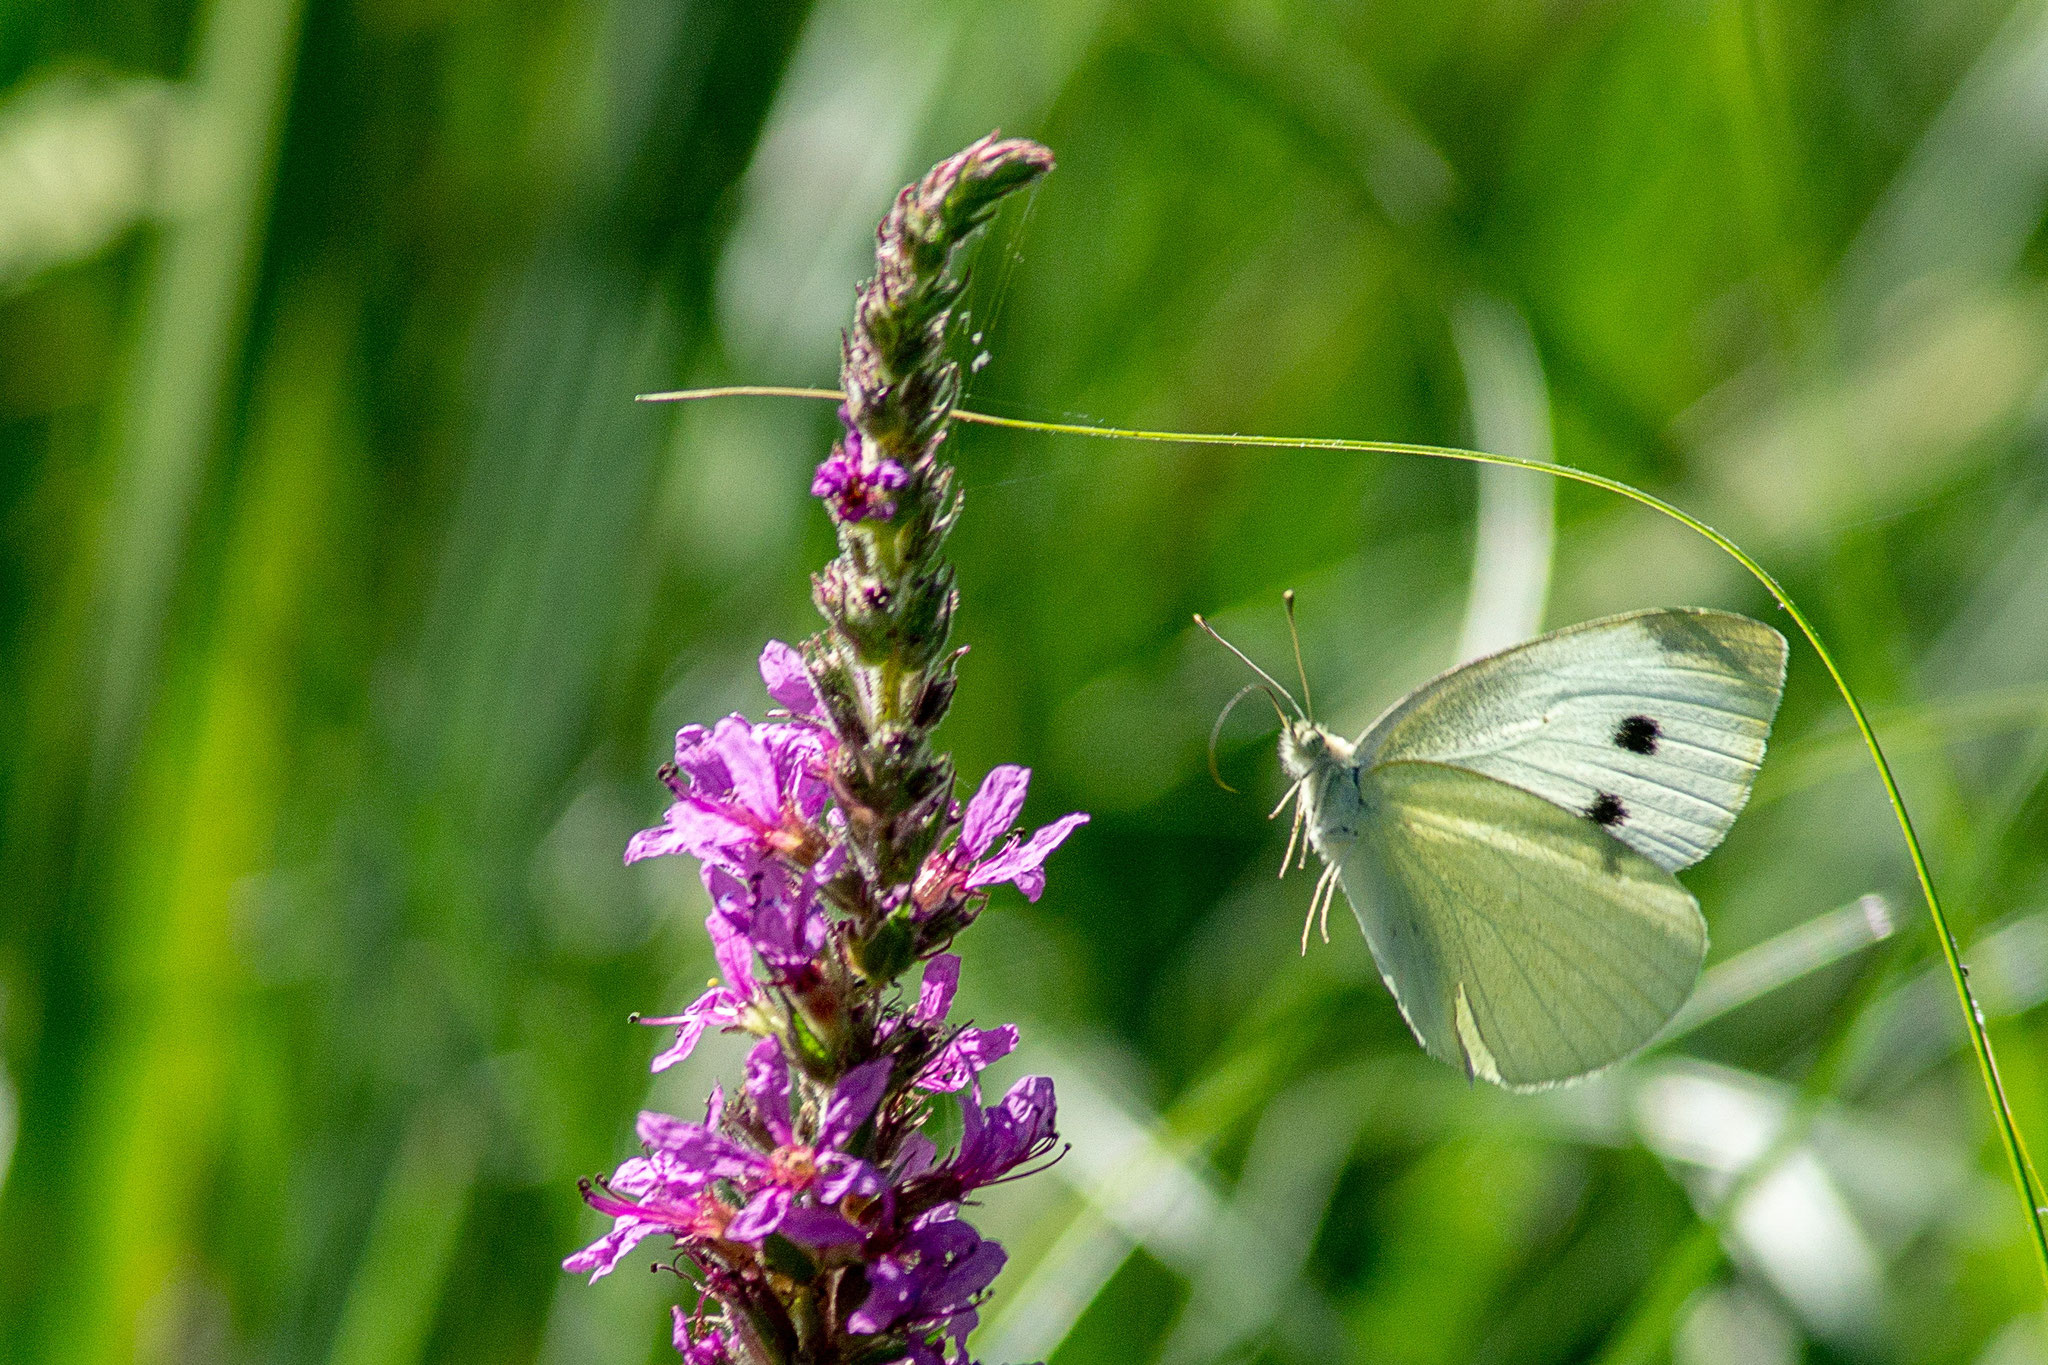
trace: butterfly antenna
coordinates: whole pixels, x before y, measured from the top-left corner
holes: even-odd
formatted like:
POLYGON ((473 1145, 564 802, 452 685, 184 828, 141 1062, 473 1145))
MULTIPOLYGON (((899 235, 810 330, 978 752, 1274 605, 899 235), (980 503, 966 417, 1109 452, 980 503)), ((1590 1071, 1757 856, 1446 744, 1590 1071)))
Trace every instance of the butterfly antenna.
MULTIPOLYGON (((1292 706, 1298 715, 1306 719, 1306 714, 1288 690, 1238 648, 1218 633, 1200 614, 1196 613, 1193 617, 1196 624, 1250 668, 1292 706)), ((1286 718, 1283 712, 1281 718, 1284 724, 1286 718)))
MULTIPOLYGON (((1218 744, 1225 722, 1237 704, 1253 691, 1265 691, 1265 684, 1254 682, 1245 686, 1223 708, 1212 728, 1208 746, 1209 769, 1213 780, 1224 790, 1235 794, 1237 790, 1229 785, 1221 776, 1217 760, 1218 744)), ((1287 718, 1274 697, 1267 691, 1267 697, 1284 726, 1287 718)))
POLYGON ((1291 588, 1283 591, 1283 601, 1299 677, 1302 688, 1302 695, 1307 718, 1313 722, 1313 706, 1295 619, 1295 593, 1291 588))

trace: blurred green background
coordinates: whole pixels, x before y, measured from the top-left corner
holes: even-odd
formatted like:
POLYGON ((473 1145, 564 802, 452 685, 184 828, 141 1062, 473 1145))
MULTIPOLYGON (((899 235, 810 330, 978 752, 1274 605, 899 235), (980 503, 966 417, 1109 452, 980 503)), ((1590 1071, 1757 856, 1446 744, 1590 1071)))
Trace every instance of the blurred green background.
MULTIPOLYGON (((1717 522, 1784 574, 1874 708, 1951 899, 2027 1131, 2048 1146, 2048 402, 2048 5, 1978 0, 1422 0, 1365 4, 672 0, 15 0, 0 7, 0 526, 0 1361, 633 1363, 663 1358, 676 1281, 637 1269, 585 1288, 557 1265, 601 1226, 572 1183, 622 1157, 643 1103, 687 1112, 739 1055, 731 1039, 649 1084, 657 1036, 626 1017, 686 1002, 710 970, 696 877, 680 861, 622 869, 619 850, 664 804, 653 774, 679 724, 763 704, 752 662, 764 640, 812 630, 805 575, 831 552, 806 484, 833 431, 826 405, 751 400, 655 409, 629 396, 689 382, 828 383, 874 225, 897 185, 993 125, 1050 143, 1061 169, 991 229, 975 273, 970 405, 1001 413, 1186 428, 1476 443, 1638 481, 1717 522)), ((1213 786, 1203 741, 1241 671, 1188 625, 1199 609, 1270 664, 1286 658, 1277 591, 1297 587, 1319 709, 1346 727, 1471 650, 1612 610, 1684 602, 1773 614, 1757 588, 1697 540, 1603 494, 1413 459, 1195 450, 959 430, 961 639, 973 647, 947 737, 968 775, 1009 760, 1037 770, 1030 818, 1092 810, 1035 907, 1006 892, 963 943, 970 1012, 1025 1027, 1005 1074, 1054 1074, 1073 1151, 1053 1175, 993 1192, 981 1220, 1013 1249, 977 1345, 993 1361, 2040 1362, 2039 1285, 1894 827, 1824 676, 1798 651, 1764 783, 1724 850, 1689 875, 1715 933, 1696 1029, 1596 1083, 1528 1099, 1470 1086, 1412 1045, 1350 924, 1298 957, 1307 878, 1277 882, 1276 765, 1254 709, 1232 719, 1213 786)))

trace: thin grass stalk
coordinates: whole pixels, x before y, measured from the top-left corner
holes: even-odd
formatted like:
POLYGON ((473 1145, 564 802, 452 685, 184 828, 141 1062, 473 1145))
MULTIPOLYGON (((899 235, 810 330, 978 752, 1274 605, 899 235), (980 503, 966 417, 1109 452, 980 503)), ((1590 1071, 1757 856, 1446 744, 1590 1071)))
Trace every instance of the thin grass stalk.
MULTIPOLYGON (((1338 438, 1302 438, 1128 429, 1007 417, 954 409, 955 419, 993 427, 1047 434, 1216 447, 1410 455, 1489 466, 1532 470, 1613 493, 1666 516, 1714 544, 1753 576, 1789 616, 1835 684, 1874 763, 1901 832, 1958 1000, 2028 1229, 2044 1291, 2048 1291, 2048 1222, 2044 1222, 2043 1186, 2028 1153, 2001 1078, 1985 1018, 1969 983, 1968 973, 1918 835, 1887 758, 1864 709, 1834 657, 1806 615, 1778 580, 1729 537, 1673 504, 1626 483, 1574 467, 1447 446, 1338 438)), ((641 401, 670 401, 727 396, 796 397, 839 401, 839 391, 775 386, 734 386, 641 395, 641 401)))

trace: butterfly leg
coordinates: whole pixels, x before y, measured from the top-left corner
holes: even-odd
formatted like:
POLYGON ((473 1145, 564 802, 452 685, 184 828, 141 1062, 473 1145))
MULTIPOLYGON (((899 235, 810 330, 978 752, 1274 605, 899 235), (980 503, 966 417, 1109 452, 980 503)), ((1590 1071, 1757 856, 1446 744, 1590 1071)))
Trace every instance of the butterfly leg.
POLYGON ((1328 913, 1337 891, 1339 864, 1332 863, 1327 866, 1318 881, 1317 888, 1319 894, 1320 908, 1318 917, 1322 942, 1329 943, 1328 924, 1328 913))
POLYGON ((1295 799, 1302 787, 1302 781, 1295 781, 1287 790, 1275 807, 1269 814, 1268 819, 1276 818, 1286 807, 1291 800, 1295 799))
MULTIPOLYGON (((1302 808, 1297 805, 1291 824, 1289 840, 1278 875, 1283 879, 1293 860, 1295 847, 1303 829, 1304 819, 1302 808)), ((1302 784, 1298 781, 1289 787, 1268 818, 1275 818, 1299 792, 1302 784)))
POLYGON ((1336 866, 1326 868, 1315 884, 1302 933, 1301 942, 1302 955, 1306 955, 1311 932, 1320 921, 1322 941, 1328 943, 1327 919, 1330 902, 1334 897, 1336 886, 1336 866))

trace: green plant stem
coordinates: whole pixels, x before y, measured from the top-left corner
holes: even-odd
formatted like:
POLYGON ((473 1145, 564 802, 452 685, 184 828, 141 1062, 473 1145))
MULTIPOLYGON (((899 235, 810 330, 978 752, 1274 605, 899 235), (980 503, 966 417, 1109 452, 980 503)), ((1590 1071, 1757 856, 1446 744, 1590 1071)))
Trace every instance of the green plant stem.
MULTIPOLYGON (((1337 438, 1303 438, 1139 430, 1003 417, 955 409, 954 419, 994 427, 1056 435, 1217 447, 1411 455, 1489 466, 1527 469, 1617 494, 1672 519, 1715 545, 1749 572, 1786 612, 1827 671, 1845 703, 1875 765, 1902 834, 1949 973, 1952 979, 2030 1234, 2044 1289, 2048 1291, 2048 1223, 2044 1223, 2042 1187, 2027 1152, 2001 1079, 1984 1016, 1974 996, 1953 930, 1939 897, 1925 853, 1889 763, 1864 710, 1834 658, 1803 611, 1773 575, 1726 535, 1680 508, 1632 485, 1574 467, 1453 447, 1337 438)), ((729 396, 797 397, 841 401, 840 391, 770 386, 734 387, 640 395, 640 401, 666 401, 729 396)))

